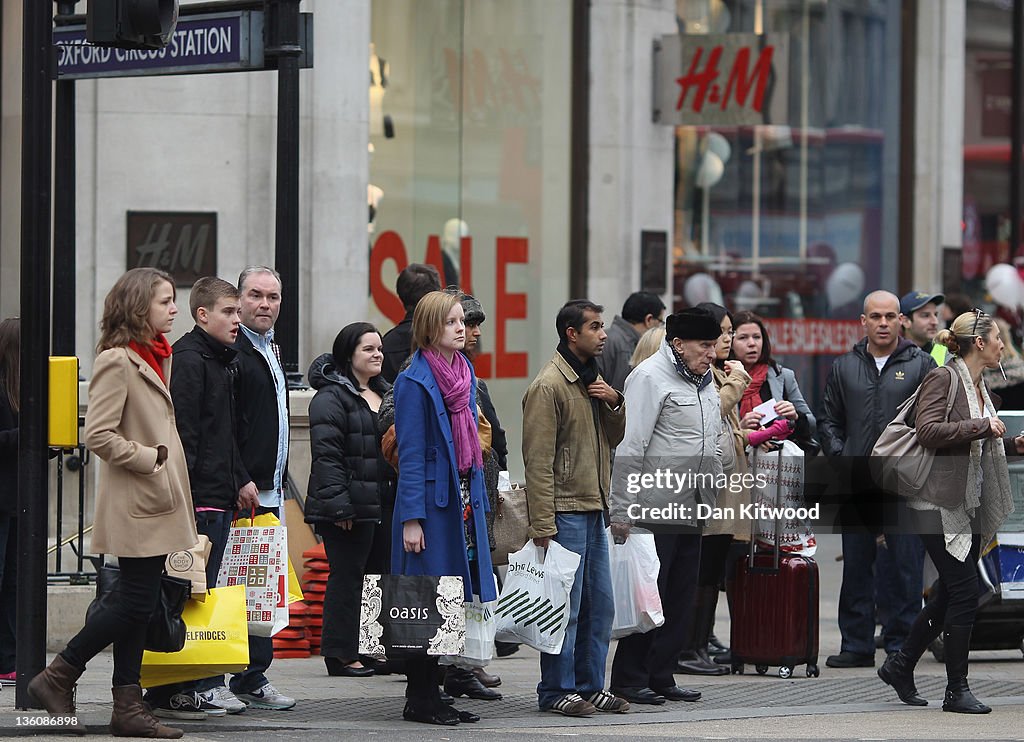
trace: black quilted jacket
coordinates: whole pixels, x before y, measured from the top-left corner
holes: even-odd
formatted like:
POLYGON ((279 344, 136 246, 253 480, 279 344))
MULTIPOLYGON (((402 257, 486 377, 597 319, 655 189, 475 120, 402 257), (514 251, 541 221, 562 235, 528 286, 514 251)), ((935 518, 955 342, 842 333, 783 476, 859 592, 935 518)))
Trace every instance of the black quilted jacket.
MULTIPOLYGON (((309 383, 317 391, 309 407, 310 435, 312 462, 305 507, 305 521, 311 523, 349 520, 378 522, 381 517, 381 503, 390 485, 389 468, 381 455, 380 440, 371 410, 349 379, 336 371, 332 354, 323 354, 312 363, 308 373, 309 383)), ((380 376, 371 382, 375 391, 383 395, 390 387, 380 376)))

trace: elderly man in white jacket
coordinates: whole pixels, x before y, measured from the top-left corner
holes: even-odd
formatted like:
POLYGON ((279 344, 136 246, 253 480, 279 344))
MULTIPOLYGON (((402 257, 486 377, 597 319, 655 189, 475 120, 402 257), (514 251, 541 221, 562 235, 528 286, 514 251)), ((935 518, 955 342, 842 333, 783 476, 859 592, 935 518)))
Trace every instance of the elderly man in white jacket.
POLYGON ((652 704, 698 700, 701 693, 676 686, 673 674, 678 656, 690 634, 702 536, 698 505, 714 507, 723 472, 722 456, 732 451, 731 441, 724 445, 719 395, 710 370, 721 328, 708 310, 692 308, 667 317, 665 342, 656 353, 636 367, 627 378, 624 393, 628 410, 624 438, 617 448, 613 473, 611 508, 612 532, 617 544, 627 540, 633 523, 653 533, 661 567, 658 582, 665 618, 662 628, 621 638, 612 663, 611 692, 632 702, 652 704))

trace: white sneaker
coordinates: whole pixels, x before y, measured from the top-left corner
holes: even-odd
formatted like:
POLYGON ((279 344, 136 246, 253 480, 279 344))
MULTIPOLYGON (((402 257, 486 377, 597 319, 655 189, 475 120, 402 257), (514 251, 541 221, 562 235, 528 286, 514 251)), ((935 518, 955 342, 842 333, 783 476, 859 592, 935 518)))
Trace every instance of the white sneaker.
POLYGON ((242 693, 236 694, 238 699, 255 708, 274 710, 286 710, 294 707, 296 703, 295 699, 282 694, 269 682, 249 693, 242 693))
POLYGON ((248 707, 240 700, 225 686, 218 686, 200 694, 200 695, 207 703, 225 710, 227 714, 237 714, 243 712, 248 707))
POLYGON ((227 713, 225 709, 211 704, 200 694, 196 692, 175 693, 163 704, 153 709, 153 714, 158 717, 163 718, 186 720, 202 720, 212 717, 223 717, 227 713))

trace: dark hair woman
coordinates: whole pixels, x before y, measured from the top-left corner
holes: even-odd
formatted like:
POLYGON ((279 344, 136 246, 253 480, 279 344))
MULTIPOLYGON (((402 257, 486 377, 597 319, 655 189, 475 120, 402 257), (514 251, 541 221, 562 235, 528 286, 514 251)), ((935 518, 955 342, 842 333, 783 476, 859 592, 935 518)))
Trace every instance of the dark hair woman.
POLYGON ((75 716, 74 688, 88 661, 113 642, 114 648, 112 735, 163 738, 181 738, 182 730, 163 726, 143 703, 139 679, 147 625, 160 599, 160 579, 168 553, 192 548, 197 539, 186 461, 174 421, 174 410, 168 389, 171 372, 171 348, 166 339, 177 313, 173 280, 167 273, 151 268, 134 268, 120 277, 105 298, 100 341, 90 384, 84 439, 87 447, 101 459, 91 551, 118 556, 120 571, 118 598, 89 616, 84 627, 44 671, 31 680, 28 691, 53 715, 75 716))
MULTIPOLYGON (((476 416, 476 379, 472 367, 460 351, 465 345, 464 311, 458 294, 433 291, 422 299, 414 310, 412 332, 416 351, 410 364, 397 378, 394 390, 396 434, 401 471, 398 481, 392 549, 392 572, 399 574, 415 575, 462 576, 466 602, 478 595, 484 603, 496 599, 485 516, 487 505, 476 416)), ((434 680, 437 657, 410 659, 406 664, 408 680, 407 703, 402 716, 409 720, 446 726, 480 719, 474 713, 460 712, 443 704, 434 680)))
POLYGON ((982 376, 984 369, 998 368, 1004 345, 997 325, 983 312, 976 310, 959 315, 948 329, 940 331, 934 341, 946 346, 952 357, 945 366, 931 370, 920 384, 914 423, 920 445, 935 451, 928 497, 908 500, 919 535, 939 574, 927 606, 919 613, 900 651, 892 653, 877 673, 880 678, 895 689, 901 700, 910 705, 927 705, 915 688, 913 669, 930 643, 942 632, 947 680, 942 710, 959 713, 982 714, 992 710, 973 695, 967 681, 968 657, 979 592, 978 561, 981 544, 987 543, 1013 509, 1006 456, 1024 454, 1024 435, 1009 438, 1005 425, 997 416, 999 399, 990 394, 982 376), (955 382, 955 396, 947 418, 946 410, 951 381, 955 382))
POLYGON ((324 601, 324 619, 320 652, 330 675, 356 677, 373 675, 372 667, 362 665, 358 651, 361 588, 364 574, 385 571, 385 551, 391 540, 379 529, 383 502, 390 496, 391 480, 381 450, 377 419, 383 395, 391 388, 381 375, 383 356, 381 337, 374 325, 360 321, 344 327, 336 337, 332 352, 314 360, 307 374, 311 385, 317 391, 309 406, 312 463, 304 518, 322 536, 330 568, 324 601))
POLYGON ((756 430, 760 425, 760 414, 752 411, 757 406, 771 399, 776 399, 775 411, 778 415, 795 423, 795 429, 789 437, 811 456, 818 452, 815 417, 803 397, 793 371, 780 365, 772 356, 771 342, 763 319, 750 311, 741 311, 733 316, 735 332, 732 342, 731 357, 742 362, 751 379, 738 405, 741 427, 748 430, 756 430))
POLYGON ((17 561, 18 452, 19 429, 20 323, 17 317, 0 321, 0 685, 16 683, 15 658, 16 641, 15 618, 17 561))

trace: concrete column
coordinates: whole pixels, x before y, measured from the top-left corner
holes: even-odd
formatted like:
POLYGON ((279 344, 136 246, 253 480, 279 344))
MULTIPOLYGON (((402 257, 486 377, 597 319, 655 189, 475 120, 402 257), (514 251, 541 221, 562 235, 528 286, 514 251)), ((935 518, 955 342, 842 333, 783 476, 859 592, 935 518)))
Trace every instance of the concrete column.
POLYGON ((300 369, 304 374, 311 359, 330 350, 337 332, 346 324, 367 318, 368 286, 368 208, 367 204, 369 121, 368 69, 371 9, 369 0, 320 0, 309 8, 315 13, 316 33, 315 68, 307 73, 309 85, 303 88, 303 109, 311 118, 309 129, 303 129, 303 197, 310 214, 308 237, 303 240, 303 286, 302 309, 305 318, 300 348, 300 369))
MULTIPOLYGON (((652 123, 652 43, 663 34, 676 33, 675 4, 672 0, 593 0, 591 14, 591 150, 589 196, 589 298, 606 305, 606 323, 619 311, 626 296, 640 288, 640 237, 642 229, 666 231, 672 244, 673 208, 673 127, 652 123)), ((671 272, 663 300, 671 308, 671 272)), ((666 269, 672 267, 669 253, 666 269)))
POLYGON ((2 57, 0 61, 2 84, 0 129, 0 240, 0 318, 18 315, 20 302, 21 172, 22 26, 22 0, 2 0, 2 57))
POLYGON ((941 248, 962 247, 961 221, 963 206, 963 142, 966 10, 965 0, 935 0, 919 4, 917 23, 918 42, 916 84, 914 232, 915 236, 913 276, 913 286, 925 290, 938 290, 941 286, 941 248))

